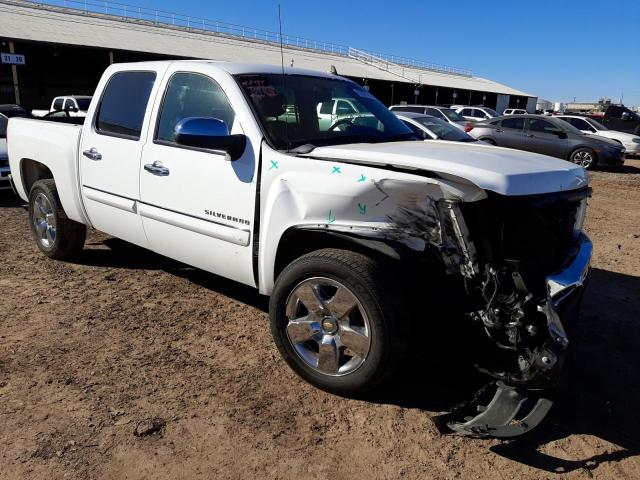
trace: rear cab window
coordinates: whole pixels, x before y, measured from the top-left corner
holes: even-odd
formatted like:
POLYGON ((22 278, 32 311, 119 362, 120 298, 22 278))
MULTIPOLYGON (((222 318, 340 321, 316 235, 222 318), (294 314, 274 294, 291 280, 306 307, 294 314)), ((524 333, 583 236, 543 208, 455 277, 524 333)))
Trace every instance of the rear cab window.
POLYGON ((63 102, 64 102, 63 98, 56 98, 54 101, 53 106, 53 110, 62 110, 63 108, 63 102))
POLYGON ((104 90, 96 113, 94 125, 96 132, 103 135, 119 137, 136 141, 140 139, 141 131, 150 96, 156 77, 156 73, 147 71, 122 71, 114 74, 109 80, 104 90))

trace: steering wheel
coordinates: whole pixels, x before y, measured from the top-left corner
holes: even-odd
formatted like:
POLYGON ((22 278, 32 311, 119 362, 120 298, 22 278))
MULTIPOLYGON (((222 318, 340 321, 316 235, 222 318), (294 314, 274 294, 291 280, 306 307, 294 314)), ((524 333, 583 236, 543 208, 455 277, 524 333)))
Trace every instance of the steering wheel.
POLYGON ((339 120, 332 125, 328 128, 328 131, 332 131, 338 127, 342 125, 348 125, 352 126, 353 124, 353 118, 345 118, 339 120))

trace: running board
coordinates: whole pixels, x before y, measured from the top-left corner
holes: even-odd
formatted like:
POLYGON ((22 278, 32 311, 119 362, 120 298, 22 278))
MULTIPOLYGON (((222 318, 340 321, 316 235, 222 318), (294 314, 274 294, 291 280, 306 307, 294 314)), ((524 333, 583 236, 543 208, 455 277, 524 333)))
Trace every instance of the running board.
POLYGON ((466 436, 508 438, 519 436, 535 428, 545 417, 553 405, 553 401, 543 397, 537 392, 526 392, 532 394, 526 397, 514 387, 507 386, 499 382, 492 382, 478 391, 473 399, 456 406, 449 412, 432 417, 432 420, 441 433, 446 434, 455 433, 466 436), (494 387, 496 391, 487 405, 488 395, 494 387), (525 403, 529 411, 520 413, 525 403))

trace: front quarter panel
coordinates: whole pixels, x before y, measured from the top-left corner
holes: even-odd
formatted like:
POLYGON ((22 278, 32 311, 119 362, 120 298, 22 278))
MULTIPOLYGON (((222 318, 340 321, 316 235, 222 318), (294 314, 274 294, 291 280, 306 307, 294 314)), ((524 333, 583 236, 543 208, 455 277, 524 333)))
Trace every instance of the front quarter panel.
POLYGON ((273 150, 264 143, 262 156, 259 271, 260 292, 267 295, 271 293, 275 280, 275 262, 279 244, 284 233, 291 227, 310 227, 345 232, 356 231, 374 236, 391 227, 389 217, 399 214, 399 210, 426 209, 429 203, 442 199, 468 201, 480 200, 486 196, 484 190, 463 181, 459 183, 451 179, 430 178, 414 174, 361 165, 287 155, 273 150))

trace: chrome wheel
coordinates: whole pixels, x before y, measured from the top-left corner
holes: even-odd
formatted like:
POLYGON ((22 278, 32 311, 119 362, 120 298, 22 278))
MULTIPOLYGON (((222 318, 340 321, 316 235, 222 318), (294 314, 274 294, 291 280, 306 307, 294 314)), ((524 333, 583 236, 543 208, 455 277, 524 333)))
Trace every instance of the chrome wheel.
POLYGON ((34 200, 33 217, 33 223, 37 239, 44 248, 48 249, 52 248, 55 243, 56 237, 56 219, 51 203, 44 193, 39 192, 34 200))
POLYGON ((593 154, 586 150, 582 150, 575 153, 573 157, 573 162, 585 168, 589 167, 593 164, 594 158, 593 154))
POLYGON ((286 304, 286 314, 288 321, 286 328, 287 337, 300 358, 311 368, 325 375, 340 376, 352 373, 364 363, 369 353, 371 329, 367 315, 361 303, 349 289, 338 281, 324 277, 313 277, 298 284, 288 296, 286 304))

